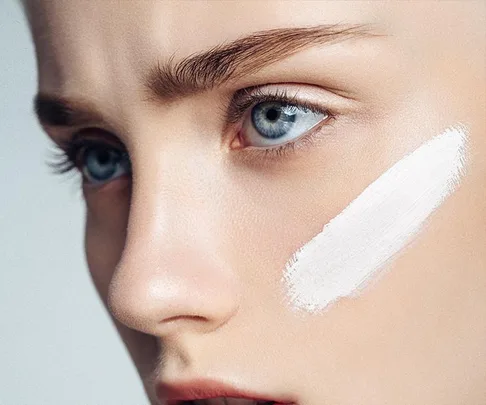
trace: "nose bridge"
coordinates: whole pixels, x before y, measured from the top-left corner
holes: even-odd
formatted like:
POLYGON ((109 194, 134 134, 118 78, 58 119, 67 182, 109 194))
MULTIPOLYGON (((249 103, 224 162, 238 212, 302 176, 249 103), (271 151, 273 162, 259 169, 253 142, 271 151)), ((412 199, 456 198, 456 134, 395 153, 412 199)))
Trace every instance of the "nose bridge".
POLYGON ((164 234, 169 228, 174 227, 175 236, 189 231, 193 223, 196 212, 199 223, 204 222, 212 215, 211 206, 214 201, 208 198, 212 187, 211 180, 205 177, 211 170, 209 163, 199 156, 195 156, 193 152, 182 147, 159 147, 149 148, 144 152, 140 153, 140 162, 133 162, 132 196, 130 218, 131 231, 134 235, 140 232, 144 234, 151 233, 155 235, 164 234))
POLYGON ((109 288, 108 302, 111 311, 118 320, 130 327, 151 334, 160 336, 182 328, 213 330, 226 322, 236 311, 238 304, 238 294, 235 275, 219 249, 221 233, 219 227, 220 222, 217 218, 219 206, 217 189, 221 187, 217 180, 215 162, 193 145, 190 149, 183 141, 158 146, 146 145, 143 150, 136 151, 132 160, 133 174, 132 195, 125 247, 109 288))

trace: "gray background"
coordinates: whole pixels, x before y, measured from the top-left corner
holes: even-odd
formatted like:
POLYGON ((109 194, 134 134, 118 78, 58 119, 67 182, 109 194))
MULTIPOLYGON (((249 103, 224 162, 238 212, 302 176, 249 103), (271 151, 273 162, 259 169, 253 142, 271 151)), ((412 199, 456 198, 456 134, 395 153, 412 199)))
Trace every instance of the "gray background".
POLYGON ((91 282, 85 262, 83 248, 84 207, 77 177, 54 176, 45 163, 51 155, 52 145, 37 123, 32 112, 32 99, 36 91, 37 81, 34 51, 27 25, 19 5, 13 0, 0 0, 0 261, 0 405, 148 405, 142 385, 126 350, 102 305, 91 282))

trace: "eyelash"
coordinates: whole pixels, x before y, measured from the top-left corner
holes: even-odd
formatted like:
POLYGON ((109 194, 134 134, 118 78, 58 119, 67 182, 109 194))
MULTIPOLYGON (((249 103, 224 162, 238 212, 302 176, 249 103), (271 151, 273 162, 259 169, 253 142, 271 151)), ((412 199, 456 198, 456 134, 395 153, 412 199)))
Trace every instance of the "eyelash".
MULTIPOLYGON (((227 125, 237 123, 243 116, 248 109, 265 102, 280 102, 282 106, 293 105, 302 110, 306 110, 315 113, 328 115, 311 132, 300 137, 295 140, 276 147, 253 147, 250 153, 256 155, 252 157, 267 159, 285 156, 299 148, 312 144, 323 123, 335 118, 335 115, 326 108, 304 100, 298 100, 297 93, 293 96, 289 95, 286 89, 272 93, 266 93, 260 88, 250 88, 238 90, 232 98, 229 108, 225 111, 220 109, 227 125)), ((77 133, 70 139, 60 144, 56 144, 56 150, 52 161, 47 163, 56 174, 65 174, 76 168, 80 168, 82 159, 82 151, 92 147, 103 147, 111 148, 103 142, 90 139, 84 139, 80 137, 81 133, 77 133)), ((126 150, 120 148, 120 154, 127 154, 126 150)))

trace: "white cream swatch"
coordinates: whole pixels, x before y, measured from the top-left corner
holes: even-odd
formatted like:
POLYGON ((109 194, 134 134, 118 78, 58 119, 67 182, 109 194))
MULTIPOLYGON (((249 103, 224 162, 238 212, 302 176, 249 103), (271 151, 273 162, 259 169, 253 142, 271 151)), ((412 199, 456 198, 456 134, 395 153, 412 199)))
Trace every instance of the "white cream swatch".
POLYGON ((300 309, 313 313, 324 309, 342 297, 357 295, 374 277, 393 256, 408 244, 434 210, 457 188, 461 177, 464 173, 467 135, 465 127, 460 124, 447 129, 441 134, 433 138, 395 164, 370 185, 337 216, 324 226, 323 230, 296 252, 286 264, 282 280, 285 284, 291 306, 295 309, 300 309))

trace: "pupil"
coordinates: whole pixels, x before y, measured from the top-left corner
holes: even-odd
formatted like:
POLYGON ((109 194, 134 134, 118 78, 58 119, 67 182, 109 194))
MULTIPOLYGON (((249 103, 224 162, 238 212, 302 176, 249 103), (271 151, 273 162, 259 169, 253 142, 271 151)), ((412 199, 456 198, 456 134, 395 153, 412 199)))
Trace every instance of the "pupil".
POLYGON ((269 109, 266 114, 266 117, 271 120, 275 120, 279 117, 280 113, 280 112, 275 109, 269 109))
POLYGON ((98 150, 98 160, 101 165, 103 165, 109 162, 110 160, 110 155, 108 151, 104 150, 100 150, 99 152, 98 150))

